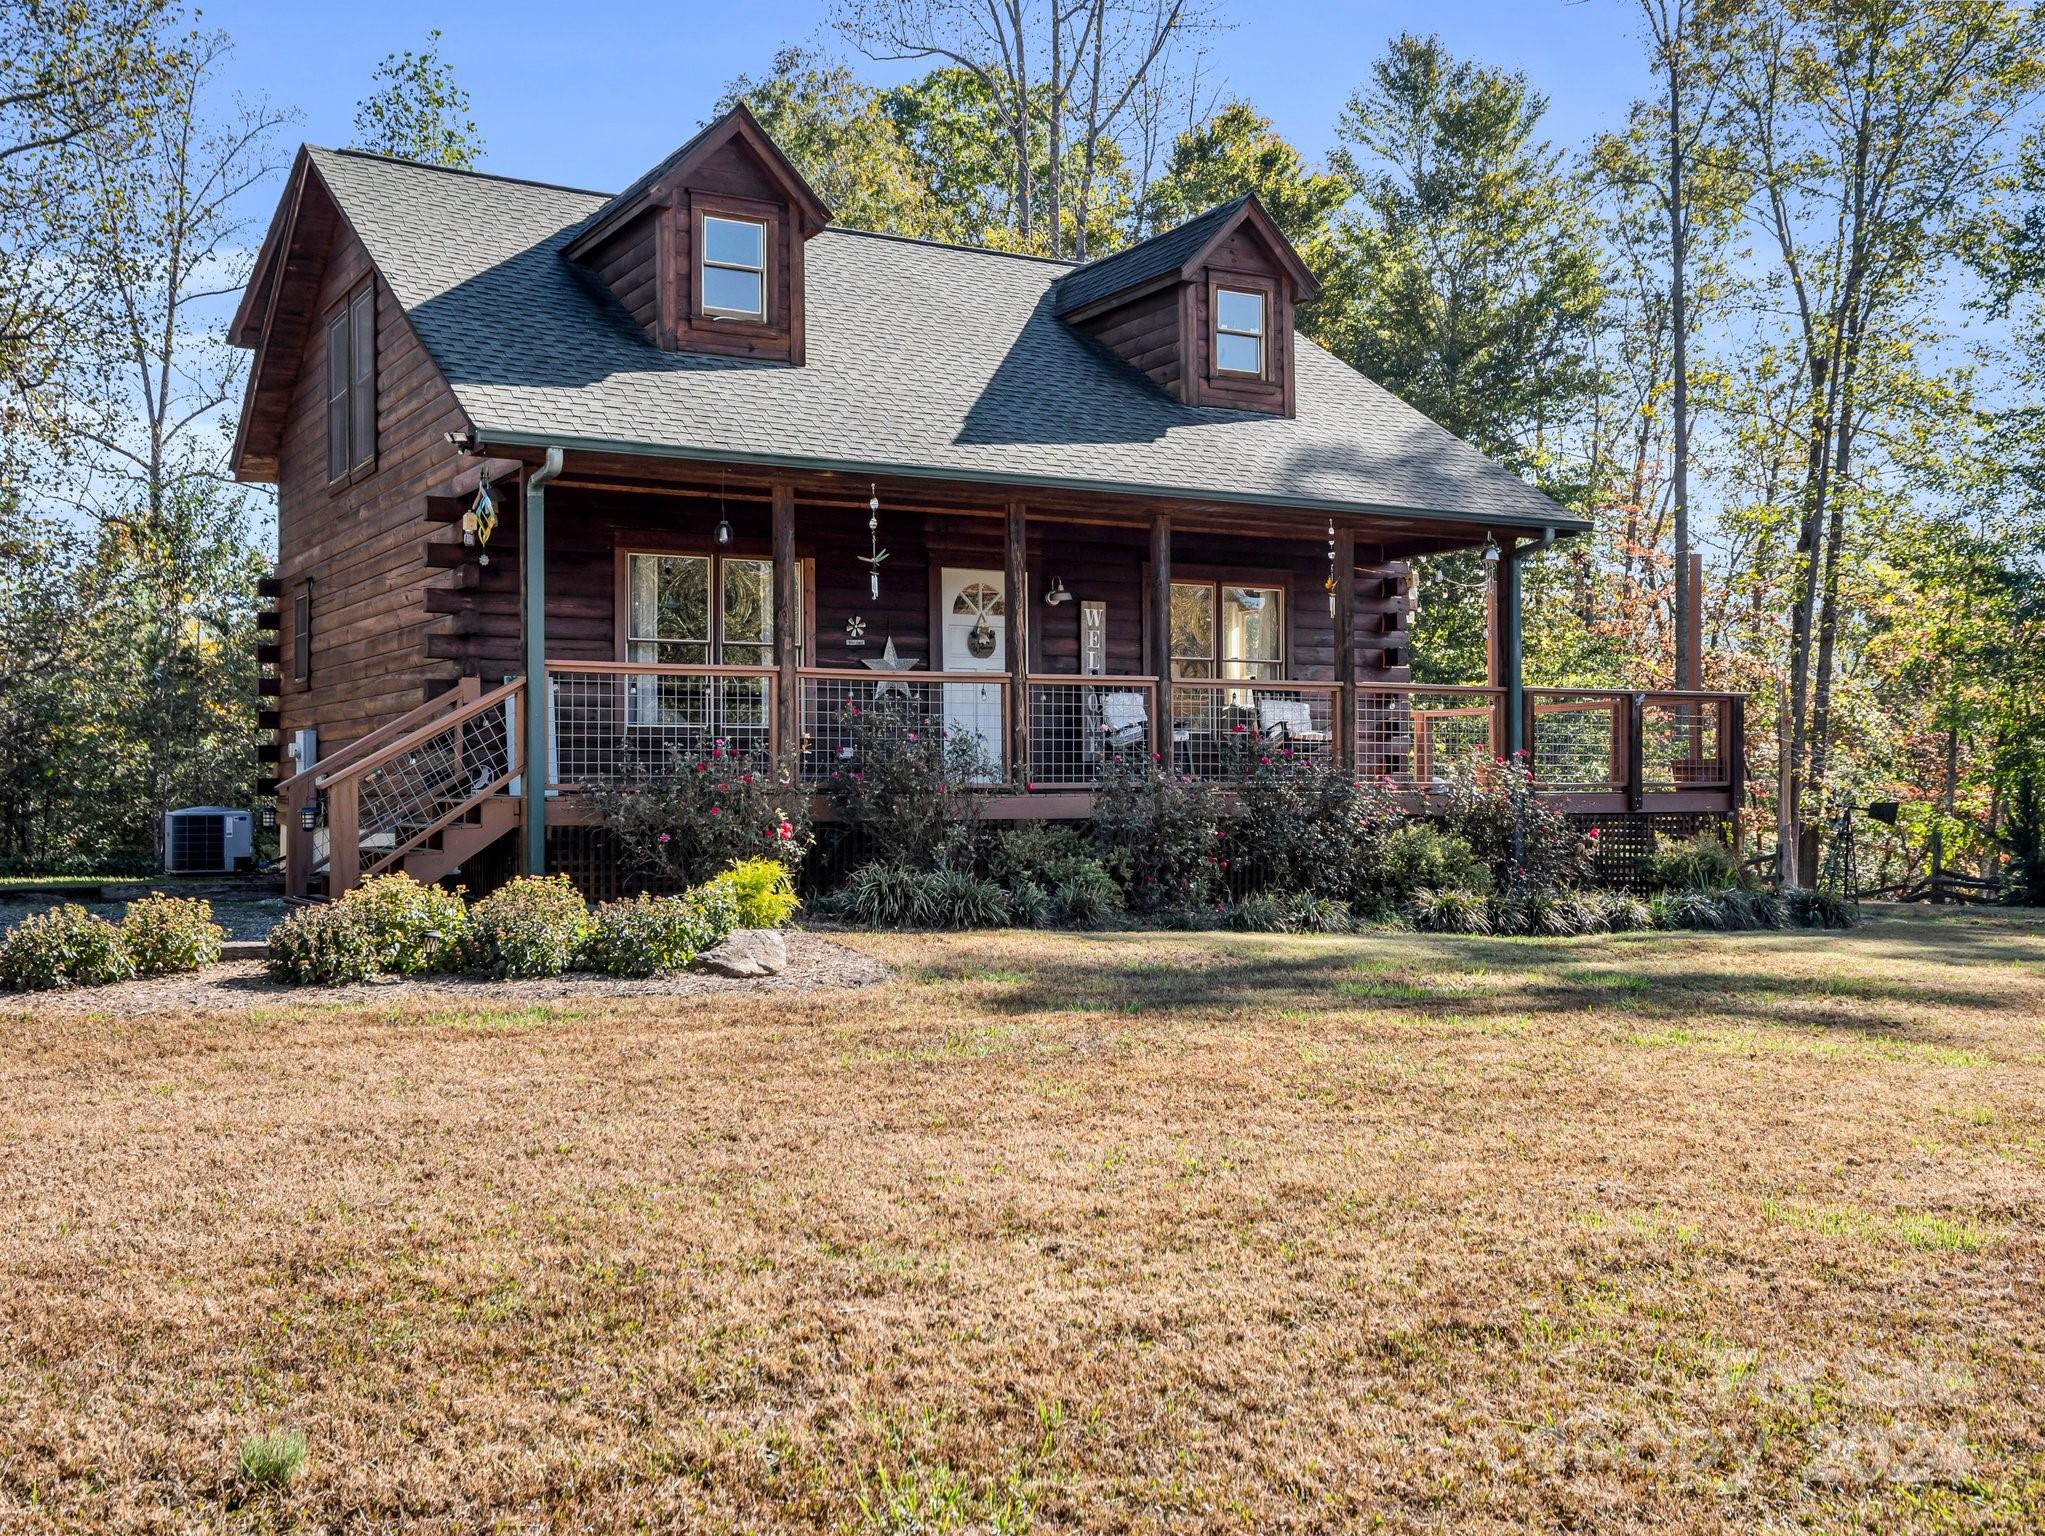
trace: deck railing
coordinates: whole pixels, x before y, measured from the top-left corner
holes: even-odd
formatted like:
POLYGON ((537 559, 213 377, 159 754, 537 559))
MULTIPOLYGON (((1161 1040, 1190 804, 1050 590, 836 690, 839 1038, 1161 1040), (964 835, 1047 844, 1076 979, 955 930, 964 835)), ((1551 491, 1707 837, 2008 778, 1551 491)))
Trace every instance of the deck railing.
POLYGON ((553 716, 551 782, 564 787, 604 780, 643 780, 691 770, 696 762, 737 758, 771 764, 779 748, 775 706, 777 678, 772 667, 555 662, 548 669, 553 716))
POLYGON ((1476 686, 1373 684, 1359 686, 1357 708, 1357 770, 1360 778, 1426 793, 1443 789, 1452 773, 1495 761, 1503 755, 1504 689, 1476 686))
POLYGON ((934 673, 806 668, 799 670, 801 740, 797 771, 804 782, 822 785, 853 760, 862 723, 881 711, 893 726, 948 743, 967 781, 994 787, 1008 782, 1009 677, 994 673, 934 673))
POLYGON ((1104 770, 1122 761, 1146 761, 1161 748, 1162 732, 1156 707, 1157 683, 1153 677, 1075 677, 1068 675, 1043 675, 1028 679, 1029 786, 1036 789, 1083 788, 1096 784, 1104 770))

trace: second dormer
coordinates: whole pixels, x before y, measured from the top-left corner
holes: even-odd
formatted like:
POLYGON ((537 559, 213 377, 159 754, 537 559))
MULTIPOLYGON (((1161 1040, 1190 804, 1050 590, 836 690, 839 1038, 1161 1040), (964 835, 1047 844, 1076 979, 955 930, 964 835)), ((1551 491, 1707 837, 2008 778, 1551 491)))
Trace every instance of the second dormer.
POLYGON ((1293 320, 1295 306, 1318 292, 1318 282, 1252 194, 1246 194, 1159 235, 1076 269, 1059 280, 1053 291, 1053 309, 1062 321, 1089 335, 1182 404, 1294 415, 1293 320))
POLYGON ((830 212, 742 104, 723 115, 598 210, 565 249, 565 255, 611 291, 652 340, 664 350, 743 357, 801 365, 804 359, 804 245, 830 221, 830 212))

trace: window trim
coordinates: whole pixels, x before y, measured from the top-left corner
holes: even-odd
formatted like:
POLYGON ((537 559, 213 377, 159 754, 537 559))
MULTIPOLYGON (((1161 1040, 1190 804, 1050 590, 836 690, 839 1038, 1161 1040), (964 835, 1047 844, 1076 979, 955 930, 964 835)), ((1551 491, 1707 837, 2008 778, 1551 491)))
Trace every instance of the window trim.
POLYGON ((688 246, 686 266, 675 280, 686 285, 680 308, 683 328, 700 327, 706 334, 777 338, 791 331, 790 321, 777 313, 776 294, 786 256, 783 250, 784 211, 779 205, 735 196, 689 193, 686 211, 688 246), (704 300, 703 280, 706 220, 713 218, 758 224, 763 227, 762 312, 759 316, 709 309, 704 300))
POLYGON ((698 226, 701 236, 697 252, 696 273, 698 312, 707 319, 732 320, 763 325, 768 323, 770 258, 769 245, 771 231, 766 219, 740 217, 721 211, 705 210, 698 226), (713 221, 754 227, 760 233, 760 264, 756 267, 715 260, 708 253, 708 225, 713 221), (712 270, 742 272, 756 275, 759 282, 760 304, 758 310, 740 310, 711 305, 707 292, 708 275, 712 270))
POLYGON ((292 622, 292 681, 298 686, 309 687, 311 678, 310 656, 312 628, 312 582, 308 579, 300 587, 293 599, 292 622))
MULTIPOLYGON (((701 542, 661 543, 635 539, 615 546, 614 625, 614 658, 629 665, 632 642, 630 602, 631 562, 635 557, 708 559, 712 568, 711 639, 709 643, 712 658, 721 654, 723 641, 722 562, 727 559, 772 564, 771 550, 756 541, 737 541, 723 548, 701 542)), ((814 561, 806 556, 797 560, 797 666, 807 666, 815 652, 815 606, 814 561)), ((716 667, 726 664, 713 660, 702 665, 716 667)), ((747 667, 756 663, 730 663, 747 667)))
MULTIPOLYGON (((1278 573, 1250 571, 1226 574, 1173 570, 1170 582, 1171 588, 1205 588, 1209 596, 1215 651, 1209 662, 1214 668, 1214 680, 1230 681, 1223 671, 1229 660, 1223 653, 1224 625, 1221 610, 1221 593, 1224 588, 1244 588, 1273 592, 1279 600, 1278 655, 1273 661, 1240 662, 1245 665, 1276 666, 1277 679, 1239 678, 1234 681, 1283 681, 1291 677, 1292 613, 1290 582, 1278 573)), ((1173 668, 1180 659, 1198 660, 1167 655, 1160 675, 1168 682, 1180 680, 1173 668)))
POLYGON ((329 490, 337 490, 375 472, 379 446, 378 391, 379 340, 374 277, 365 279, 327 311, 324 323, 327 352, 325 389, 327 474, 329 490), (366 369, 354 346, 358 316, 367 313, 368 355, 366 369), (338 408, 345 467, 335 471, 336 413, 338 408), (357 425, 366 425, 366 450, 355 441, 357 425), (358 423, 359 406, 367 400, 366 423, 358 423), (337 359, 340 388, 336 393, 337 359))
POLYGON ((1272 294, 1262 286, 1217 278, 1212 288, 1210 352, 1212 372, 1217 378, 1265 381, 1270 379, 1270 320, 1272 309, 1272 294), (1257 299, 1260 317, 1258 330, 1254 333, 1224 326, 1221 319, 1220 299, 1223 293, 1257 299), (1247 337, 1254 336, 1257 346, 1258 367, 1254 370, 1226 368, 1220 363, 1220 341, 1223 336, 1247 337))

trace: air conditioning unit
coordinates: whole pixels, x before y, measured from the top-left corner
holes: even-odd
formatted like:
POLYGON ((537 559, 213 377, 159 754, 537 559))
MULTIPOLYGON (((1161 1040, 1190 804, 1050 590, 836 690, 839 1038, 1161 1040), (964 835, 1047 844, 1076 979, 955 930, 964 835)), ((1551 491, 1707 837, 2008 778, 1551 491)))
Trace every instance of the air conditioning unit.
POLYGON ((248 811, 212 806, 179 809, 166 814, 164 830, 165 866, 166 873, 224 873, 247 869, 253 862, 253 819, 248 811))

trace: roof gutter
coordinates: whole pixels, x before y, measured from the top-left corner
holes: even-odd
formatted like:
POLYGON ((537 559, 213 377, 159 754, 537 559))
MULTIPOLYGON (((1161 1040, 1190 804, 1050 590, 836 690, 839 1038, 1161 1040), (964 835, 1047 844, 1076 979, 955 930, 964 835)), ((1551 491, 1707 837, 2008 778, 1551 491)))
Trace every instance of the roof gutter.
POLYGON ((1317 515, 1399 517, 1527 531, 1544 536, 1544 541, 1590 531, 1591 523, 1568 515, 1558 505, 1552 514, 1481 514, 1390 504, 1289 497, 1248 492, 1033 475, 1011 471, 947 469, 864 460, 845 460, 805 455, 747 452, 625 440, 477 429, 477 444, 509 448, 563 448, 569 451, 669 459, 686 458, 712 463, 798 471, 960 482, 1044 490, 1157 498, 1169 497, 1317 515))

